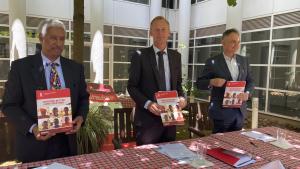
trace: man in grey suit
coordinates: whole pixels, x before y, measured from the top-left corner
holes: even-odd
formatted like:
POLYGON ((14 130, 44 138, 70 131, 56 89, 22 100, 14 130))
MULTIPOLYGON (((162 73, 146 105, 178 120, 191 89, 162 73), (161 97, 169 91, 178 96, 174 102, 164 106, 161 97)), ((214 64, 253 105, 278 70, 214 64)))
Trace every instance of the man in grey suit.
POLYGON ((158 16, 151 21, 150 28, 150 34, 153 38, 153 46, 139 50, 132 56, 130 70, 129 79, 127 88, 130 95, 136 104, 136 110, 134 120, 135 127, 137 132, 136 137, 137 145, 150 144, 163 142, 174 141, 176 136, 176 126, 170 126, 164 127, 160 115, 164 110, 163 106, 157 104, 154 94, 158 91, 176 90, 180 96, 179 103, 179 107, 182 108, 186 106, 186 102, 184 98, 181 83, 182 83, 181 66, 181 57, 178 52, 167 48, 167 42, 170 32, 169 22, 163 16, 158 16))
POLYGON ((196 85, 199 89, 206 90, 211 90, 211 101, 209 109, 209 115, 212 120, 214 124, 213 133, 221 133, 225 132, 241 130, 243 126, 247 111, 247 107, 246 102, 249 98, 254 89, 254 83, 251 74, 248 61, 246 58, 237 54, 236 53, 240 46, 240 39, 239 32, 235 29, 229 29, 224 32, 222 37, 223 53, 216 56, 210 58, 206 61, 204 69, 201 75, 197 80, 196 85), (237 97, 243 101, 241 108, 223 108, 222 103, 225 89, 226 81, 246 81, 246 85, 244 93, 239 94, 237 97))
POLYGON ((68 156, 77 154, 76 133, 79 130, 87 115, 89 107, 89 95, 86 90, 86 86, 83 66, 61 56, 64 47, 65 35, 65 26, 61 21, 49 19, 44 21, 41 25, 39 39, 43 49, 38 54, 29 56, 12 62, 10 73, 5 88, 2 111, 14 125, 16 129, 16 155, 18 160, 24 162, 29 162, 49 159, 68 156), (69 88, 71 93, 71 103, 73 119, 73 129, 66 133, 55 134, 50 132, 45 135, 40 135, 37 125, 37 117, 36 90, 54 89, 65 88, 69 88), (51 79, 51 72, 53 76, 53 70, 56 76, 54 84, 51 79))

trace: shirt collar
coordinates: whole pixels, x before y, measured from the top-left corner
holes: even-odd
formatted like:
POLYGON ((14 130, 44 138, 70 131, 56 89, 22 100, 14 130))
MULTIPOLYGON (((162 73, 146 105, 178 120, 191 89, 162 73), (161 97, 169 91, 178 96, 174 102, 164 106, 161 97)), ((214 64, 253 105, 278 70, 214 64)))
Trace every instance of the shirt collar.
POLYGON ((223 51, 223 55, 225 59, 226 60, 231 61, 233 60, 231 59, 236 60, 236 53, 232 58, 227 56, 226 56, 224 52, 223 51))
POLYGON ((46 67, 47 64, 52 63, 58 63, 56 64, 61 65, 60 61, 60 57, 59 57, 53 62, 49 60, 46 56, 46 55, 43 54, 43 52, 41 52, 42 59, 44 67, 46 67))
MULTIPOLYGON (((156 52, 162 51, 154 45, 153 44, 153 48, 155 52, 156 55, 158 53, 156 52)), ((166 55, 167 53, 167 47, 163 50, 166 55)))

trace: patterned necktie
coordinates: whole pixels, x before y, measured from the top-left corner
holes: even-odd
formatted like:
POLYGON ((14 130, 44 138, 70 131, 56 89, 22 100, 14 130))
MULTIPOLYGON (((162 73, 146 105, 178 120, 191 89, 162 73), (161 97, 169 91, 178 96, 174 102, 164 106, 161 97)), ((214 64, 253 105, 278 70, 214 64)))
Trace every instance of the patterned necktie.
POLYGON ((50 63, 49 65, 51 66, 50 77, 50 89, 52 90, 56 89, 60 89, 61 87, 61 83, 59 78, 58 73, 56 69, 57 68, 55 67, 60 65, 57 63, 50 63))
POLYGON ((166 87, 165 74, 164 63, 163 56, 165 52, 163 51, 159 51, 158 53, 157 51, 158 59, 158 65, 159 73, 160 81, 161 89, 159 90, 166 91, 166 87))

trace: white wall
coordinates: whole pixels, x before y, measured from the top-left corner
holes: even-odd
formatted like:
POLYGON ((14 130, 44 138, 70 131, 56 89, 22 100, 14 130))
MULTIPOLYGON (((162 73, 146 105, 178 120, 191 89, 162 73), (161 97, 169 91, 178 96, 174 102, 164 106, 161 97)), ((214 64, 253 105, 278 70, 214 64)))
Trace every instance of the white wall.
MULTIPOLYGON (((113 24, 122 26, 126 26, 136 28, 148 29, 149 25, 149 19, 150 15, 149 14, 149 9, 150 11, 149 5, 134 3, 123 1, 119 1, 115 0, 112 5, 113 17, 113 22, 107 23, 108 24, 113 24)), ((105 12, 104 17, 108 16, 105 12)), ((106 22, 108 20, 104 20, 106 24, 106 22)))
POLYGON ((54 17, 57 18, 68 19, 72 18, 73 8, 73 1, 71 0, 26 0, 27 15, 40 16, 54 17))
POLYGON ((191 12, 191 29, 205 27, 217 25, 224 24, 226 23, 227 9, 227 1, 225 0, 209 0, 201 3, 198 3, 194 5, 192 5, 191 12))
POLYGON ((277 13, 293 10, 299 10, 300 8, 300 0, 273 0, 275 1, 274 4, 274 12, 277 13))
POLYGON ((272 15, 270 14, 274 13, 281 13, 289 11, 298 10, 300 9, 300 0, 243 0, 243 17, 244 21, 246 19, 256 18, 266 16, 272 15))
POLYGON ((8 0, 0 0, 0 5, 1 3, 0 8, 0 12, 8 13, 9 8, 8 4, 8 0))

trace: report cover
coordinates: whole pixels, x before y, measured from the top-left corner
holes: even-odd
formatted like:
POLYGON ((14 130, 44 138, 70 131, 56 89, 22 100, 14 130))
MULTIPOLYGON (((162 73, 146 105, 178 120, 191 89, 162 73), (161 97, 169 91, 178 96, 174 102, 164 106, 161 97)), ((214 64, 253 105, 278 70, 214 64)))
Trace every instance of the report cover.
POLYGON ((242 100, 237 97, 240 93, 244 93, 246 82, 247 81, 227 81, 226 84, 226 86, 224 94, 223 103, 223 107, 228 108, 240 108, 243 102, 242 100))
POLYGON ((165 111, 159 115, 161 115, 162 122, 164 126, 179 125, 184 125, 184 120, 182 112, 179 108, 178 103, 178 98, 177 91, 173 90, 175 91, 160 91, 154 94, 158 104, 163 106, 165 107, 165 111))
POLYGON ((53 90, 36 90, 37 110, 38 124, 38 128, 41 134, 46 134, 47 132, 58 133, 62 132, 66 132, 72 129, 73 125, 72 124, 72 111, 71 106, 70 89, 66 88, 67 89, 53 90))
POLYGON ((209 149, 207 150, 207 154, 217 159, 222 161, 235 167, 241 167, 254 163, 255 161, 252 157, 252 156, 246 153, 241 151, 241 152, 230 150, 225 149, 220 147, 216 148, 209 149))

